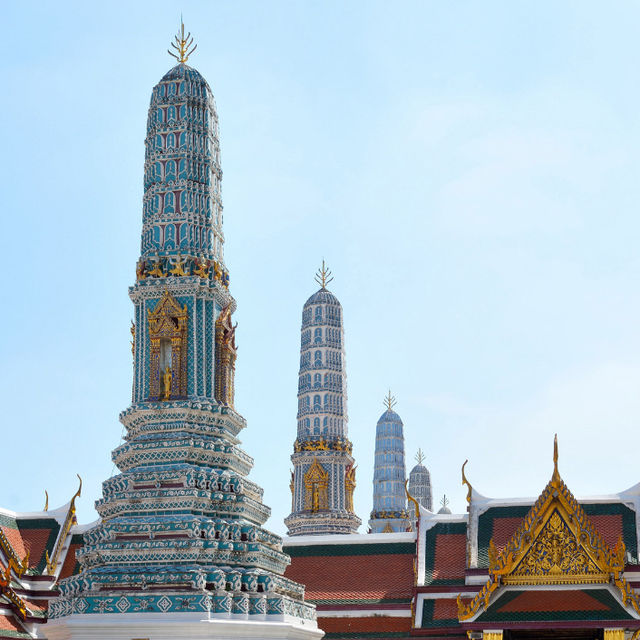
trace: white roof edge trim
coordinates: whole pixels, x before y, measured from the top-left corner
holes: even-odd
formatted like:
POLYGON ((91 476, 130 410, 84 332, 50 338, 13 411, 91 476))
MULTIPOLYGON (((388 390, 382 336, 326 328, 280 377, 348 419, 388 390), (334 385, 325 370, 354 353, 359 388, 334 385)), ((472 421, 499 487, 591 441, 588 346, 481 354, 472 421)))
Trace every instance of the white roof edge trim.
POLYGON ((50 519, 54 519, 61 525, 63 524, 66 518, 71 503, 70 501, 55 510, 27 512, 17 512, 4 508, 0 507, 0 514, 5 515, 14 519, 41 518, 50 519))
POLYGON ((90 523, 83 524, 79 524, 73 525, 70 531, 70 535, 81 534, 97 526, 102 522, 102 518, 98 518, 90 523))
MULTIPOLYGON (((473 504, 474 508, 478 507, 484 510, 495 507, 524 506, 531 506, 538 500, 539 496, 533 497, 503 498, 499 499, 489 499, 479 504, 473 504)), ((628 492, 623 492, 619 494, 610 494, 583 496, 575 496, 576 501, 581 504, 583 503, 592 504, 617 502, 624 503, 628 502, 629 498, 628 492)), ((637 485, 639 493, 640 491, 640 483, 637 485)))
POLYGON ((468 523, 468 514, 432 514, 428 511, 428 515, 421 514, 420 525, 420 532, 423 533, 434 527, 436 525, 440 523, 468 523))

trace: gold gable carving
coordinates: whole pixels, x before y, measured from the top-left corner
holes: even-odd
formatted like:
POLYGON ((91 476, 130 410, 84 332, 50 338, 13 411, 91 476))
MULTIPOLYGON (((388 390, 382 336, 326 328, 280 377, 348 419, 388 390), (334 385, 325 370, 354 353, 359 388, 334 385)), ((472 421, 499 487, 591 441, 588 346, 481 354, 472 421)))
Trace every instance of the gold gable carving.
POLYGON ((458 617, 461 622, 472 618, 488 606, 492 593, 501 585, 541 585, 611 583, 617 587, 624 605, 632 607, 640 616, 640 602, 624 577, 625 547, 621 537, 613 550, 607 545, 560 476, 557 465, 557 440, 554 444, 554 472, 552 478, 504 548, 499 553, 492 539, 489 545, 489 578, 481 590, 470 602, 464 603, 458 595, 458 617))
POLYGON ((504 576, 503 583, 510 584, 564 582, 580 582, 583 578, 589 582, 607 582, 609 574, 600 570, 560 514, 559 509, 554 509, 534 541, 510 575, 504 576))

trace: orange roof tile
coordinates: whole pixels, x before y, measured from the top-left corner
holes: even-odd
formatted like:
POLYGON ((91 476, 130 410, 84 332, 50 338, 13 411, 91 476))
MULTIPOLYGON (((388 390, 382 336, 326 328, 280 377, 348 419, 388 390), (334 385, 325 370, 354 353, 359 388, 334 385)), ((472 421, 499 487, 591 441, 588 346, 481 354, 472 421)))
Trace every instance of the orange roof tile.
POLYGON ((77 569, 78 563, 76 559, 76 550, 83 546, 82 542, 70 545, 65 557, 63 565, 60 573, 59 578, 60 579, 66 578, 77 573, 77 569))
POLYGON ((441 534, 436 537, 434 566, 432 580, 448 580, 454 578, 464 578, 466 566, 466 534, 441 534))
POLYGON ((498 551, 501 552, 522 522, 524 518, 516 517, 507 517, 503 518, 497 518, 493 520, 492 535, 493 541, 498 551))
POLYGON ((316 603, 325 601, 338 602, 393 600, 407 600, 411 598, 414 580, 413 563, 413 555, 386 554, 382 555, 300 556, 291 558, 291 564, 285 572, 285 576, 306 586, 306 599, 316 603))
POLYGON ((555 591, 526 591, 501 607, 499 601, 496 606, 497 610, 503 612, 555 611, 585 611, 598 610, 605 611, 610 608, 585 591, 553 590, 555 591))
POLYGON ((21 627, 13 616, 5 614, 0 614, 0 631, 13 631, 24 632, 24 629, 21 627))
POLYGON ((328 634, 344 633, 383 632, 408 632, 411 630, 411 617, 389 617, 375 616, 358 618, 356 617, 328 617, 326 618, 318 617, 318 626, 328 634))
POLYGON ((13 520, 3 516, 0 520, 0 527, 19 558, 24 558, 28 552, 30 554, 29 567, 44 570, 45 556, 46 549, 52 553, 60 527, 57 521, 52 518, 26 519, 13 520))
POLYGON ((590 515, 589 518, 604 540, 611 548, 615 547, 619 539, 623 534, 623 522, 621 514, 613 514, 611 515, 590 515))
POLYGON ((452 619, 457 619, 458 617, 457 599, 441 598, 435 600, 434 605, 433 620, 452 619))

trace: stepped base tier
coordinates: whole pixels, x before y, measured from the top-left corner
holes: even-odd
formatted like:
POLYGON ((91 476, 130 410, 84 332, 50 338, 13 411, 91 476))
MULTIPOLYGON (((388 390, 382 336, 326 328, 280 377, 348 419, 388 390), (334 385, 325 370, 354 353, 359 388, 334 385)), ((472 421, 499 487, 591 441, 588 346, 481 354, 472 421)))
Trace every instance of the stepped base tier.
POLYGON ((284 615, 269 615, 257 620, 248 620, 237 614, 227 614, 226 618, 204 615, 200 612, 170 613, 160 616, 149 614, 124 615, 104 614, 90 618, 83 615, 74 615, 67 618, 63 625, 52 621, 47 624, 47 640, 131 640, 132 637, 159 640, 214 638, 221 640, 255 639, 260 640, 311 640, 320 638, 325 634, 316 628, 315 623, 284 615))

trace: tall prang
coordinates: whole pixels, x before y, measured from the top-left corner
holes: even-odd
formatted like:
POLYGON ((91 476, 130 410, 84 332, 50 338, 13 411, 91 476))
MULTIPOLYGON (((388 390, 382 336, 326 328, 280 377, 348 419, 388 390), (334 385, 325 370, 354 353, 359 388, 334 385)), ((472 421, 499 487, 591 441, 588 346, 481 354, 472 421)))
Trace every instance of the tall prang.
POLYGON ((385 400, 386 410, 379 419, 376 426, 375 454, 373 488, 373 509, 370 516, 369 525, 371 533, 405 532, 411 528, 410 518, 406 508, 406 495, 405 482, 406 478, 404 444, 403 425, 401 418, 393 409, 396 402, 390 391, 385 400))
POLYGON ((84 544, 77 554, 81 572, 59 583, 60 597, 51 602, 47 630, 49 639, 96 637, 98 627, 102 637, 194 638, 213 635, 226 637, 319 638, 314 607, 304 602, 304 587, 282 576, 290 559, 282 550, 282 539, 262 527, 271 512, 262 502, 263 490, 247 478, 254 461, 240 447, 239 433, 247 424, 234 408, 235 330, 231 317, 236 304, 229 292, 229 278, 223 259, 221 180, 218 122, 212 91, 199 72, 185 64, 194 47, 183 26, 174 46, 178 62, 153 89, 148 115, 145 161, 141 256, 136 269, 137 279, 129 294, 136 310, 132 344, 134 377, 131 406, 119 416, 126 429, 125 441, 111 455, 120 472, 103 483, 103 497, 95 503, 101 520, 84 534, 84 544), (203 622, 215 626, 205 631, 203 622))
POLYGON ((354 514, 353 495, 356 484, 356 469, 347 427, 347 389, 342 308, 337 298, 325 287, 333 280, 323 261, 321 269, 315 277, 321 288, 308 299, 303 306, 298 393, 297 435, 291 459, 294 467, 291 478, 292 512, 285 520, 289 535, 355 534, 362 521, 354 514))

